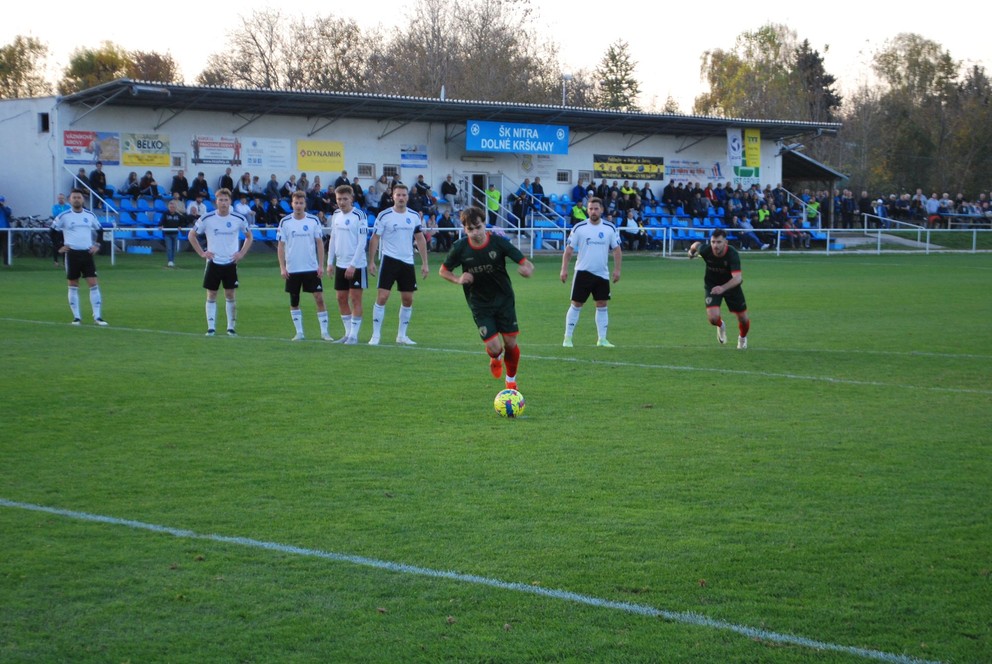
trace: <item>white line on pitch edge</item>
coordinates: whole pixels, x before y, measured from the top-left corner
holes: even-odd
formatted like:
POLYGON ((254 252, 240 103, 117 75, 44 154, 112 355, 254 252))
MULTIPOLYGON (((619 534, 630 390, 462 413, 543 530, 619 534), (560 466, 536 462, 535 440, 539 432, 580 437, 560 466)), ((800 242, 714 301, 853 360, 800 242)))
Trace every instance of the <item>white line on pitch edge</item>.
POLYGON ((354 555, 337 553, 245 538, 202 533, 132 520, 19 502, 0 498, 0 506, 50 514, 78 520, 115 525, 169 535, 184 539, 196 539, 347 563, 404 574, 442 579, 519 592, 639 615, 660 618, 671 622, 737 633, 748 638, 804 647, 816 650, 837 652, 894 664, 941 664, 936 661, 923 659, 876 650, 838 644, 726 622, 695 613, 671 611, 644 605, 604 599, 563 590, 547 589, 537 586, 451 571, 438 570, 354 555))

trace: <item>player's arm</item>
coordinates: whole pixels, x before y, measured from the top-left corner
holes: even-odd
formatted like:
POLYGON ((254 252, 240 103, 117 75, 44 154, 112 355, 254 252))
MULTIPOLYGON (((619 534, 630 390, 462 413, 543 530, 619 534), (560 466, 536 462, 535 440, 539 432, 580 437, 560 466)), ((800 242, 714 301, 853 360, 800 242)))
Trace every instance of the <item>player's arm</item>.
POLYGON ((697 241, 691 244, 687 251, 689 260, 698 256, 700 245, 701 247, 701 242, 697 241))
POLYGON ((247 255, 253 242, 253 235, 250 228, 246 226, 244 230, 245 234, 245 240, 240 249, 233 257, 235 262, 238 262, 247 255))
POLYGON ((614 266, 612 278, 613 283, 620 281, 622 258, 622 250, 619 244, 613 249, 613 262, 614 266))
POLYGON ((561 267, 560 278, 563 283, 567 280, 569 262, 574 252, 571 246, 567 245, 563 254, 562 265, 561 267))
POLYGON ((277 254, 280 271, 281 276, 286 280, 288 277, 288 273, 285 254, 285 245, 284 241, 280 240, 277 245, 277 254))
POLYGON ((368 249, 368 270, 370 276, 375 276, 377 270, 375 261, 379 243, 379 234, 373 234, 369 240, 368 249))
POLYGON ((194 251, 201 257, 210 260, 214 259, 212 252, 204 251, 199 241, 195 225, 188 233, 187 238, 194 251))
POLYGON ((743 280, 741 271, 734 271, 732 274, 732 278, 727 282, 721 285, 713 287, 710 291, 713 294, 719 295, 724 293, 729 290, 741 285, 743 280))
POLYGON ((534 266, 532 262, 525 258, 518 263, 518 272, 522 277, 528 278, 533 274, 534 266))
POLYGON ((426 279, 429 273, 428 256, 427 251, 426 240, 422 231, 414 234, 414 241, 422 261, 421 273, 423 278, 426 279))
MULTIPOLYGON (((334 268, 336 258, 334 242, 333 229, 330 229, 330 232, 328 236, 328 246, 326 258, 326 263, 327 273, 330 274, 334 268)), ((321 241, 321 246, 324 244, 321 241)))
POLYGON ((317 264, 317 277, 323 277, 325 256, 323 241, 322 237, 318 237, 314 239, 318 257, 317 264))
POLYGON ((464 285, 471 284, 474 279, 472 273, 464 272, 460 275, 454 274, 446 265, 442 264, 439 270, 439 276, 447 281, 455 284, 464 285))

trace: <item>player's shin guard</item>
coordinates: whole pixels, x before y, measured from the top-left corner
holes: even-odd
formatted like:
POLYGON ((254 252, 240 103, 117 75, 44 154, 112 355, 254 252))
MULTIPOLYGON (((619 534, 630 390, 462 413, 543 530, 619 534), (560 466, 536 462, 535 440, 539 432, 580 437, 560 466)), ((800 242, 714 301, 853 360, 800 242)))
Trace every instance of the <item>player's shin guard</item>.
POLYGON ((518 367, 520 356, 520 350, 518 345, 514 345, 513 347, 506 347, 504 354, 504 362, 506 369, 506 376, 516 378, 518 367))
POLYGON ((95 285, 90 287, 89 295, 92 309, 93 319, 102 319, 102 299, 99 285, 95 285))
POLYGON ((236 329, 236 299, 226 299, 225 305, 225 309, 227 320, 227 329, 232 330, 236 329))
POLYGON ((81 319, 80 313, 78 287, 76 286, 68 286, 68 302, 74 319, 81 319))

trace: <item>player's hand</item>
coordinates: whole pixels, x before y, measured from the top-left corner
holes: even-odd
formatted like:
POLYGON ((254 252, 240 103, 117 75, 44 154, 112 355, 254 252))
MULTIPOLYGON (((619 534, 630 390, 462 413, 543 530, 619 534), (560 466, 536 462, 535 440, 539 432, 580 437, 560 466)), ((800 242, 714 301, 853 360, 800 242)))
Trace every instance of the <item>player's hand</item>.
POLYGON ((214 253, 210 251, 207 251, 203 253, 203 257, 207 259, 212 261, 215 257, 214 253))
POLYGON ((368 269, 369 275, 373 277, 376 276, 377 270, 376 266, 374 262, 370 262, 368 266, 368 269))
POLYGON ((716 286, 710 289, 710 293, 714 295, 720 295, 724 293, 724 289, 723 286, 716 286))
MULTIPOLYGON (((355 271, 355 266, 350 266, 346 268, 344 274, 347 279, 350 280, 354 277, 355 271)), ((330 269, 328 273, 330 276, 330 269)))
POLYGON ((463 285, 468 285, 474 283, 474 276, 470 273, 466 272, 461 275, 459 279, 459 283, 463 285))
POLYGON ((429 274, 429 267, 427 263, 423 263, 422 266, 421 270, 422 274, 422 278, 426 280, 429 274))
MULTIPOLYGON (((281 268, 280 271, 281 277, 285 280, 287 280, 289 275, 288 274, 288 270, 285 268, 281 268)), ((318 271, 318 275, 319 277, 319 273, 318 271)))
POLYGON ((94 244, 96 245, 92 245, 89 249, 89 253, 94 254, 94 255, 98 252, 100 248, 100 244, 94 244))
POLYGON ((568 273, 567 270, 562 270, 560 274, 560 278, 563 284, 566 282, 568 273))
POLYGON ((518 273, 522 276, 526 278, 531 276, 533 272, 534 268, 532 263, 527 262, 519 265, 518 269, 518 273))
POLYGON ((617 283, 620 279, 620 273, 617 269, 617 271, 614 271, 612 277, 612 281, 613 283, 617 283))
POLYGON ((322 278, 324 273, 323 267, 320 265, 318 265, 317 274, 318 278, 322 278))

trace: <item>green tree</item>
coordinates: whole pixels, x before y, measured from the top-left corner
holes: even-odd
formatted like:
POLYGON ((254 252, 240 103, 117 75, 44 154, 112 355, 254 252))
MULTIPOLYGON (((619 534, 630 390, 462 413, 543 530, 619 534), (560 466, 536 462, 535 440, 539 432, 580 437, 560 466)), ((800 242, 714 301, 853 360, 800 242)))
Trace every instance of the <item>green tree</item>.
POLYGON ((98 49, 81 48, 73 53, 58 85, 59 93, 65 95, 80 91, 107 82, 127 77, 130 58, 126 51, 109 41, 105 41, 98 49))
POLYGON ((811 47, 808 40, 799 41, 796 32, 787 26, 769 23, 755 30, 742 33, 731 50, 716 49, 703 53, 700 76, 708 83, 708 91, 697 97, 694 104, 694 113, 730 117, 817 121, 831 121, 840 109, 842 100, 834 88, 836 79, 826 71, 822 55, 811 47))
POLYGON ((154 52, 133 51, 128 53, 129 62, 126 67, 126 74, 128 78, 146 81, 168 83, 181 83, 182 79, 178 65, 171 54, 161 54, 154 52))
POLYGON ((17 35, 11 43, 0 48, 0 98, 7 99, 35 97, 51 94, 51 87, 44 75, 44 64, 48 54, 48 47, 35 38, 17 35))
POLYGON ((640 93, 640 86, 633 74, 637 63, 630 58, 628 42, 621 40, 617 40, 608 47, 595 73, 597 78, 598 86, 597 105, 602 108, 629 111, 639 111, 637 100, 640 93))

